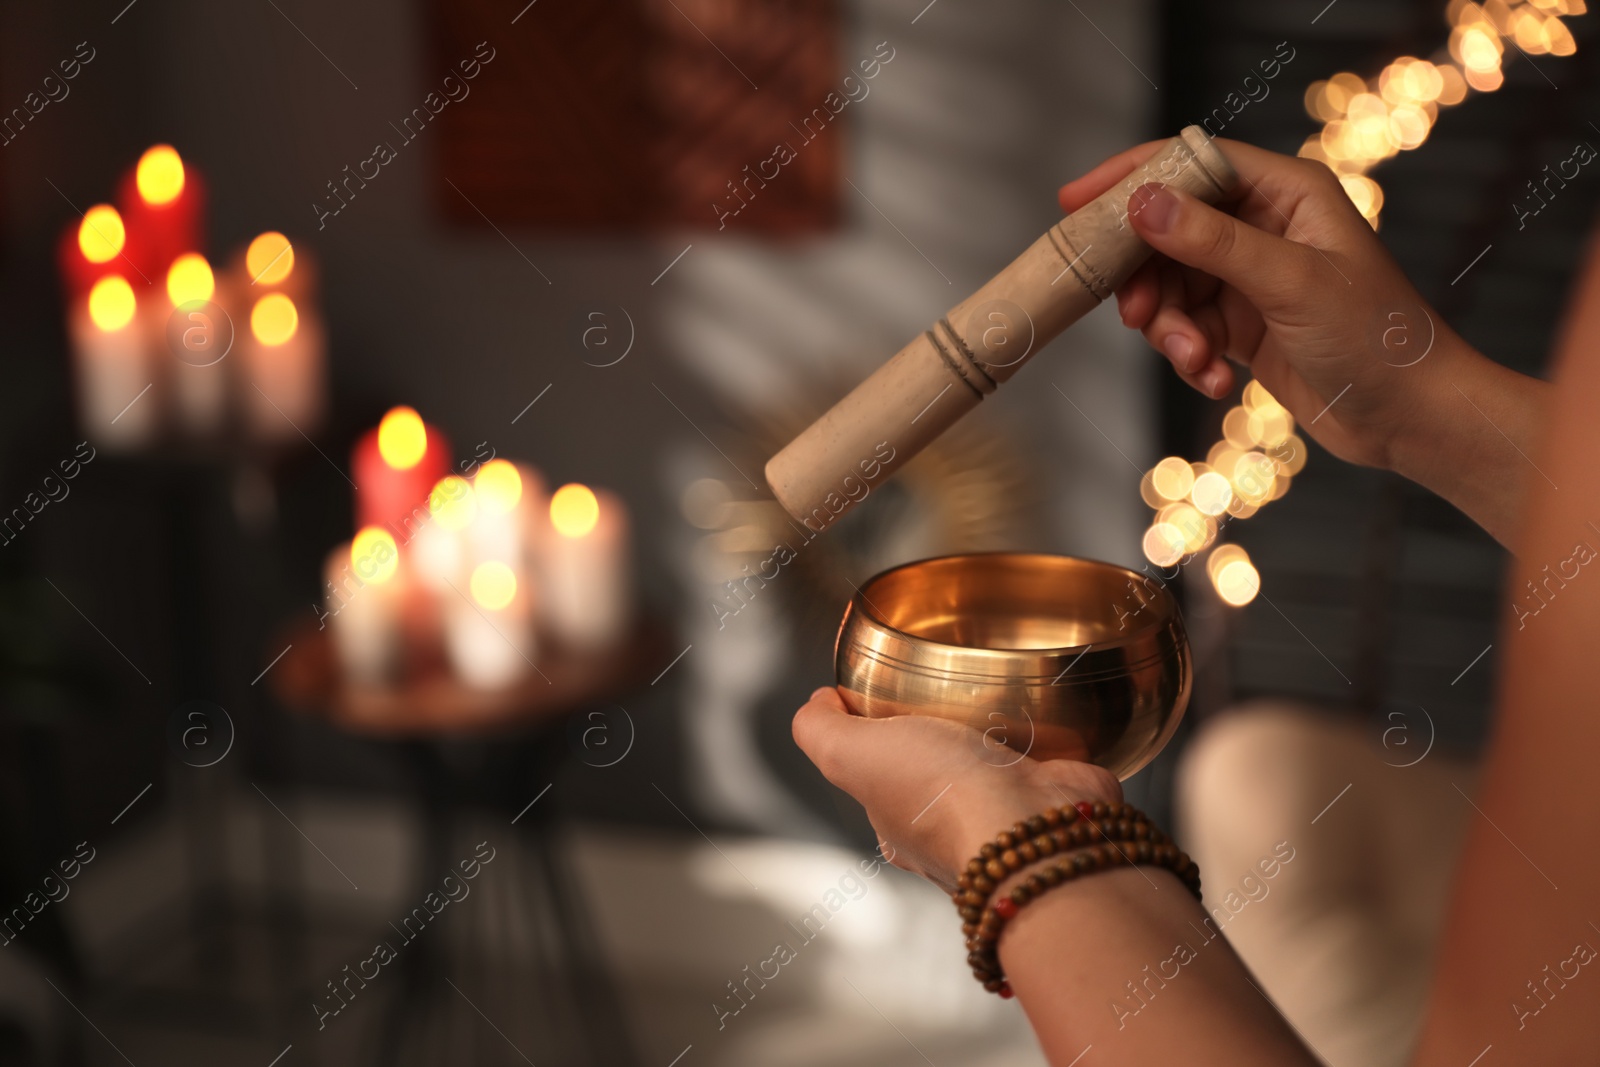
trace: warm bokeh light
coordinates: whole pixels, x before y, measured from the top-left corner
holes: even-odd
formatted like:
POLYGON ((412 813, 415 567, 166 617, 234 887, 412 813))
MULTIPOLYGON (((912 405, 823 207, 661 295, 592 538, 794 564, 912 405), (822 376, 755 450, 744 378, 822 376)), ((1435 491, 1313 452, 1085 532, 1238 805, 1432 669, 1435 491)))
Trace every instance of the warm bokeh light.
POLYGON ((356 575, 362 582, 370 584, 381 584, 390 580, 395 574, 398 568, 399 555, 395 540, 388 530, 378 526, 366 526, 357 533, 351 544, 351 565, 356 575))
POLYGON ((93 263, 106 263, 121 254, 126 242, 126 232, 122 218, 115 208, 105 203, 90 208, 85 214, 78 231, 78 246, 85 258, 93 263))
POLYGON ((1188 462, 1179 457, 1171 456, 1161 460, 1150 472, 1151 483, 1156 494, 1165 501, 1176 501, 1184 499, 1188 494, 1194 482, 1194 471, 1188 462))
POLYGON ((1323 124, 1320 133, 1308 138, 1298 154, 1324 163, 1340 176, 1348 195, 1368 221, 1376 227, 1383 205, 1382 189, 1366 175, 1370 169, 1398 152, 1415 149, 1426 141, 1441 108, 1460 104, 1471 90, 1490 93, 1503 86, 1507 45, 1526 55, 1572 56, 1577 44, 1562 18, 1585 13, 1584 0, 1449 0, 1444 19, 1451 28, 1443 48, 1427 59, 1403 55, 1387 65, 1370 81, 1345 71, 1309 85, 1304 97, 1305 112, 1323 124))
POLYGON ((250 322, 253 335, 261 343, 268 346, 282 345, 293 338, 298 329, 299 319, 297 310, 292 300, 282 293, 271 293, 257 300, 252 310, 250 322))
POLYGON ((196 253, 185 253, 174 260, 168 270, 166 282, 167 292, 172 303, 176 307, 194 301, 208 301, 212 296, 216 287, 213 272, 206 258, 196 253))
POLYGON ((1305 441, 1297 435, 1290 433, 1284 441, 1269 451, 1274 460, 1278 463, 1280 475, 1286 474, 1290 476, 1298 474, 1305 467, 1307 456, 1307 446, 1305 441))
POLYGON ((157 145, 149 149, 141 156, 136 169, 136 185, 141 198, 150 204, 159 206, 170 203, 182 193, 185 183, 184 165, 176 150, 169 145, 157 145))
POLYGON ((284 235, 275 231, 270 231, 261 234, 251 241, 246 251, 246 268, 253 282, 268 285, 278 284, 289 276, 294 266, 294 254, 292 246, 284 235))
POLYGON ((455 475, 448 475, 435 484, 428 498, 428 506, 433 519, 444 529, 455 532, 465 529, 476 517, 478 509, 478 500, 473 488, 465 479, 455 475))
POLYGON ((511 603, 517 593, 517 577, 510 567, 500 561, 488 561, 476 566, 470 577, 470 591, 473 599, 482 607, 489 610, 500 610, 511 603))
POLYGON ((1197 477, 1189 497, 1200 514, 1212 517, 1218 516, 1225 511, 1233 497, 1233 491, 1227 478, 1215 471, 1209 471, 1197 477))
POLYGON ((486 513, 493 515, 506 515, 516 508, 522 496, 523 488, 521 476, 514 464, 504 459, 494 459, 483 465, 475 475, 473 486, 477 497, 486 513))
POLYGON ((1238 457, 1231 466, 1230 484, 1236 496, 1245 503, 1258 507, 1270 500, 1276 479, 1276 462, 1262 452, 1254 451, 1238 457))
POLYGON ((1218 544, 1208 556, 1206 563, 1207 574, 1214 581, 1221 568, 1231 561, 1242 559, 1248 561, 1248 555, 1242 547, 1235 543, 1218 544))
POLYGON ((427 435, 426 428, 419 414, 410 406, 399 406, 388 411, 381 421, 378 430, 378 445, 381 456, 387 465, 398 470, 410 470, 422 459, 427 449, 427 435))
POLYGON ((1155 522, 1144 534, 1142 545, 1144 555, 1152 563, 1159 567, 1169 567, 1177 563, 1185 553, 1185 539, 1181 531, 1169 523, 1155 522))
MULTIPOLYGON (((1205 460, 1207 466, 1220 473, 1229 478, 1237 459, 1245 453, 1240 449, 1235 447, 1225 438, 1214 443, 1208 451, 1205 460)), ((1245 449, 1250 446, 1246 442, 1245 449)))
POLYGON ((1184 550, 1188 553, 1199 553, 1215 538, 1216 523, 1187 503, 1176 503, 1160 509, 1156 516, 1156 523, 1166 525, 1176 532, 1181 539, 1184 550))
POLYGON ((137 302, 132 287, 121 275, 110 275, 98 280, 91 289, 88 300, 88 308, 91 321, 100 330, 110 332, 122 329, 132 320, 137 309, 137 302))
POLYGON ((1219 597, 1227 604, 1237 607, 1250 603, 1260 591, 1260 579, 1258 571, 1247 559, 1234 559, 1219 567, 1212 577, 1213 583, 1219 597))
POLYGON ((569 538, 583 537, 593 530, 599 519, 599 505, 595 495, 588 487, 575 483, 560 487, 551 498, 550 509, 551 521, 558 533, 569 538))

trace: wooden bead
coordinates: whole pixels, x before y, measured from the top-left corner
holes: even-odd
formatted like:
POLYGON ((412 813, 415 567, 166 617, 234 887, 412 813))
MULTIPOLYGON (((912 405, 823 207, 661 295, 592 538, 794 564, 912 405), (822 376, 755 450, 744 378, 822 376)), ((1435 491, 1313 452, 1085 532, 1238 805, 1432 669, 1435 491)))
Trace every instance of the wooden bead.
POLYGON ((996 838, 995 843, 997 848, 1003 851, 1013 849, 1015 841, 1010 831, 1002 831, 996 838))
POLYGON ((1056 853, 1057 847, 1053 838, 1047 834, 1041 833, 1032 840, 1032 845, 1040 856, 1047 857, 1056 853))
POLYGON ((994 886, 994 882, 986 875, 980 874, 972 877, 970 888, 982 894, 986 897, 993 892, 994 886))
POLYGON ((1064 819, 1062 811, 1057 808, 1051 808, 1042 813, 1042 819, 1047 827, 1052 828, 1062 825, 1064 819))
POLYGON ((988 876, 997 882, 1004 879, 1008 873, 1007 869, 1004 864, 997 859, 992 858, 988 860, 985 870, 988 876))
POLYGON ((992 860, 998 855, 999 850, 994 843, 986 843, 980 847, 979 855, 984 861, 992 860))
POLYGON ((1026 863, 1031 863, 1036 862, 1039 858, 1039 851, 1031 840, 1023 840, 1017 845, 1016 852, 1026 863))
POLYGON ((1008 871, 1015 872, 1022 866, 1022 862, 1021 858, 1013 848, 1007 846, 1006 850, 1001 854, 1000 861, 1008 871))
POLYGON ((1036 814, 1028 818, 1025 822, 1025 828, 1028 835, 1035 836, 1042 834, 1044 832, 1046 825, 1044 817, 1036 814))

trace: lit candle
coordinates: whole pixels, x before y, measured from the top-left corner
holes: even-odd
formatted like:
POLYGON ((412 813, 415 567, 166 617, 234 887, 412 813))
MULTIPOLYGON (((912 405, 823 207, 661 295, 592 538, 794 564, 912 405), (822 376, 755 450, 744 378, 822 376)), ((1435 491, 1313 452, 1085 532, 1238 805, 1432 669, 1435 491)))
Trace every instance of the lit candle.
POLYGON ((529 573, 546 503, 546 496, 542 479, 533 468, 501 459, 494 459, 480 467, 474 475, 473 486, 480 513, 467 529, 474 560, 498 559, 510 562, 521 573, 529 573))
POLYGON ((273 441, 298 439, 315 431, 323 410, 323 333, 317 316, 303 312, 287 294, 270 292, 257 296, 251 305, 248 328, 239 328, 239 360, 245 380, 242 392, 252 431, 262 439, 273 441))
POLYGON ((608 492, 595 493, 583 485, 569 484, 558 489, 549 502, 549 520, 552 533, 542 547, 543 607, 552 632, 570 646, 585 648, 604 646, 623 639, 629 625, 632 605, 629 579, 626 511, 620 499, 608 492))
POLYGON ((69 334, 73 351, 80 423, 91 440, 112 449, 137 447, 148 442, 155 433, 158 410, 156 398, 145 394, 154 381, 144 336, 138 320, 138 302, 131 286, 121 275, 113 274, 98 280, 87 295, 74 301, 69 312, 69 334))
POLYGON ((58 250, 58 258, 66 294, 69 300, 84 294, 102 277, 129 269, 121 258, 128 238, 122 217, 115 208, 106 203, 91 207, 77 225, 63 231, 58 250))
POLYGON ((355 484, 357 526, 376 525, 388 527, 403 542, 409 542, 429 520, 428 501, 433 488, 450 469, 449 445, 437 429, 425 425, 415 409, 404 406, 391 409, 376 428, 359 439, 352 457, 352 479, 355 484))
POLYGON ((437 483, 428 498, 429 519, 415 530, 405 549, 413 565, 420 585, 438 597, 454 596, 452 589, 463 589, 466 578, 466 554, 462 534, 477 517, 479 506, 473 488, 464 478, 449 474, 437 483))
POLYGON ((483 689, 500 689, 516 681, 531 670, 535 652, 532 591, 504 561, 492 560, 478 564, 472 571, 466 587, 443 601, 446 652, 457 677, 471 687, 483 689))
POLYGON ((296 249, 285 235, 276 231, 267 231, 252 239, 246 249, 243 266, 250 292, 258 294, 278 289, 301 303, 308 302, 313 289, 314 269, 303 252, 296 249))
POLYGON ((391 685, 399 676, 403 646, 403 607, 408 579, 402 568, 400 553, 392 535, 380 527, 361 528, 353 541, 340 546, 329 555, 325 567, 326 597, 324 622, 330 622, 338 659, 347 682, 361 686, 391 685))
POLYGON ((145 331, 160 356, 173 356, 178 365, 173 372, 175 406, 184 429, 199 436, 214 434, 221 428, 226 411, 228 384, 222 346, 229 341, 220 335, 214 306, 210 306, 217 285, 209 262, 196 252, 183 253, 173 261, 166 275, 167 301, 149 300, 150 320, 145 331), (168 352, 159 351, 163 343, 172 349, 168 352))
POLYGON ((127 255, 147 277, 156 279, 165 274, 167 266, 180 254, 202 246, 201 218, 204 198, 199 178, 170 145, 155 145, 142 155, 131 175, 124 179, 119 198, 129 235, 127 255))

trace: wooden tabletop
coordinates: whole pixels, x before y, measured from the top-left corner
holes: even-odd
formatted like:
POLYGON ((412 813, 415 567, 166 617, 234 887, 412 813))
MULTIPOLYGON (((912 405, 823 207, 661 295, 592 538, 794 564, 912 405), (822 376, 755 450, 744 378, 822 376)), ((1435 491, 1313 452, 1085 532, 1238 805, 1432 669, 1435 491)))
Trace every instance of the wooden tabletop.
POLYGON ((635 627, 628 639, 606 649, 579 651, 543 642, 526 676, 504 689, 486 690, 468 687, 452 675, 440 652, 409 657, 403 679, 391 689, 349 685, 340 674, 330 630, 316 628, 309 620, 284 631, 278 640, 293 647, 272 676, 275 693, 292 710, 324 719, 348 733, 391 739, 499 735, 531 730, 583 707, 619 699, 635 688, 651 683, 672 661, 668 635, 660 625, 646 620, 635 627))

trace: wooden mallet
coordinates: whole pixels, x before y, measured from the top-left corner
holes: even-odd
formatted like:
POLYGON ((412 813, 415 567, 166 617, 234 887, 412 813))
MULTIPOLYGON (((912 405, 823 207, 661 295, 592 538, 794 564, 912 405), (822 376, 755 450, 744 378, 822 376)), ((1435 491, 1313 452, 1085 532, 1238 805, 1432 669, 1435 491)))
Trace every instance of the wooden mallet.
POLYGON ((1055 225, 997 275, 918 336, 767 462, 765 472, 770 488, 787 512, 814 532, 821 532, 1011 376, 1038 350, 1115 292, 1152 252, 1129 224, 1129 199, 1145 183, 1164 183, 1213 204, 1235 185, 1237 174, 1210 138, 1197 126, 1188 126, 1115 187, 1055 225))

